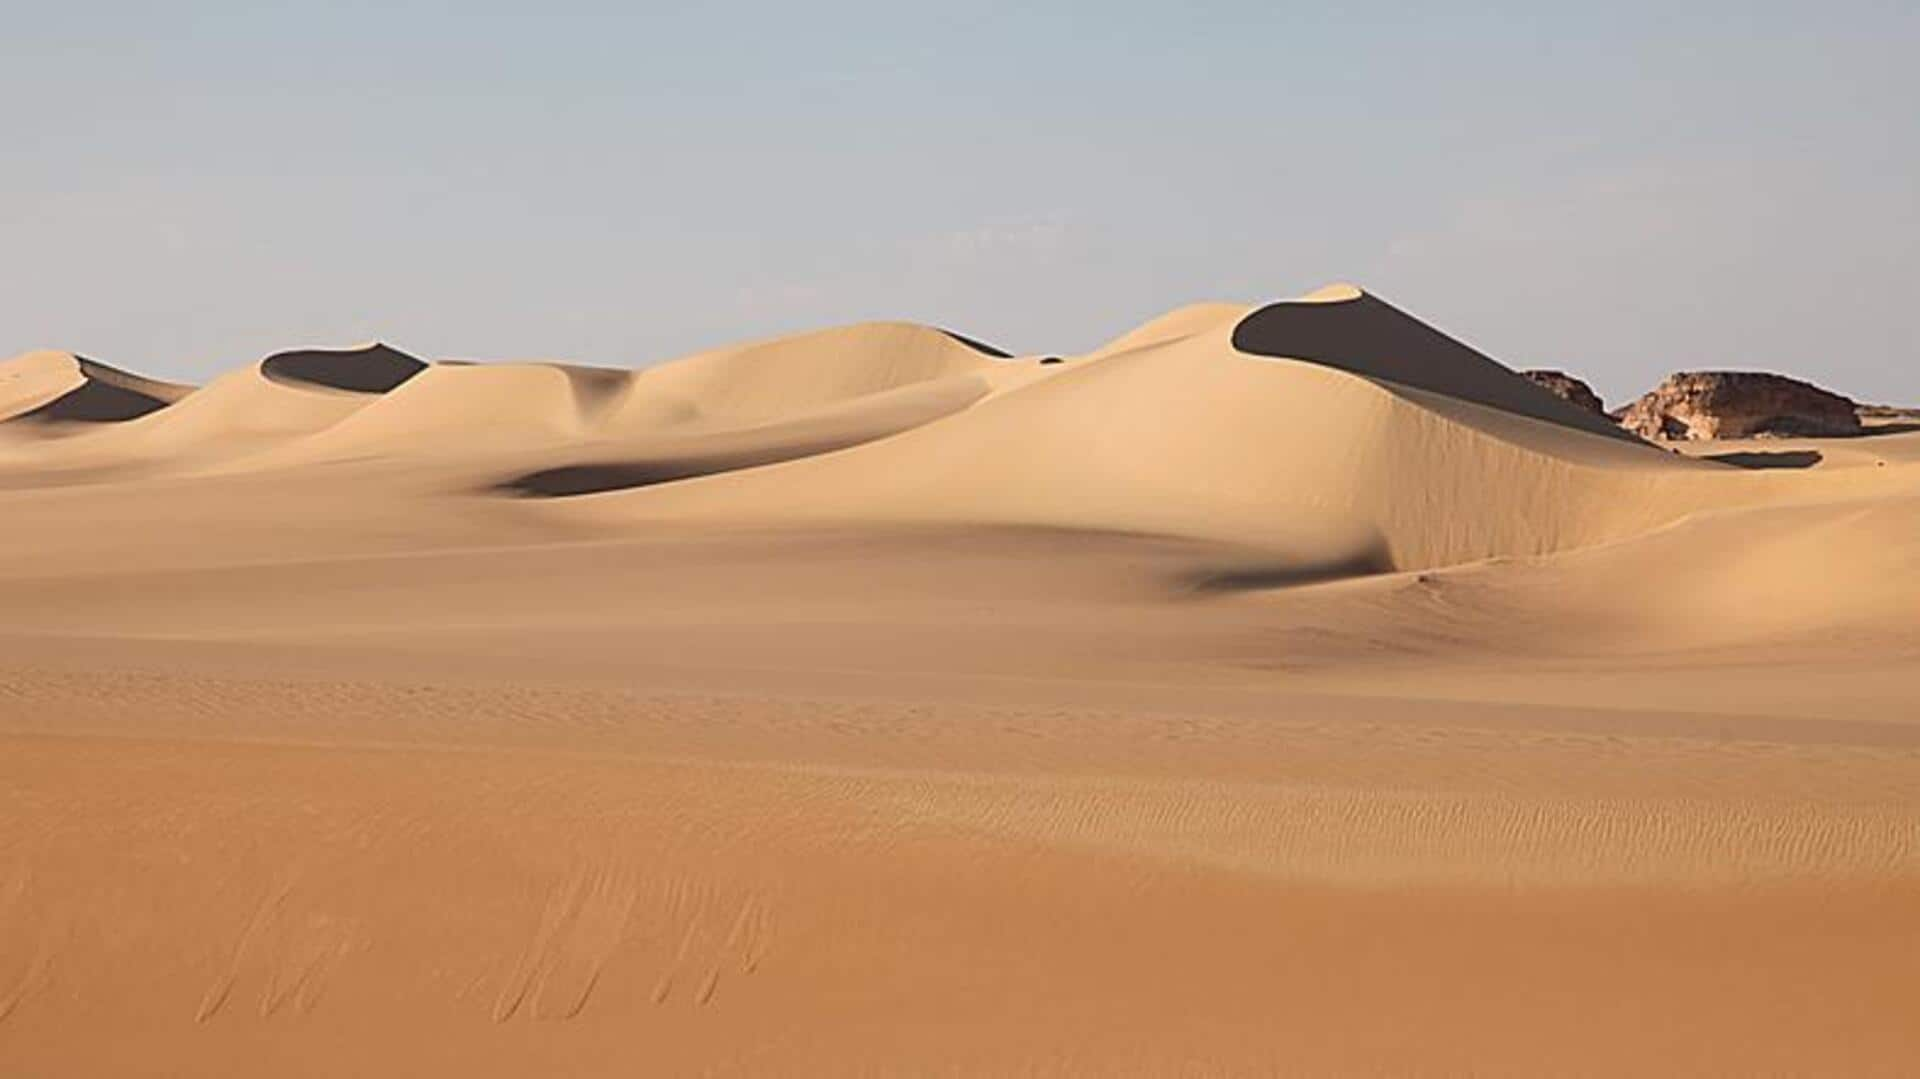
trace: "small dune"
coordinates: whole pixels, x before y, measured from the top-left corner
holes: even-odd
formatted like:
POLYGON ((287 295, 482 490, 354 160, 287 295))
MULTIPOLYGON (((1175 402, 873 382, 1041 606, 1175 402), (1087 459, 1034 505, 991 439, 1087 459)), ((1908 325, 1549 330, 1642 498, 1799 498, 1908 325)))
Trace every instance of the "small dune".
POLYGON ((869 323, 812 332, 709 351, 638 371, 625 401, 607 416, 606 430, 617 433, 634 433, 685 424, 735 426, 789 418, 815 409, 906 386, 960 375, 977 374, 995 381, 1020 377, 1024 366, 1005 362, 1004 354, 947 331, 908 323, 869 323))
POLYGON ((268 453, 245 460, 245 468, 263 468, 338 460, 377 458, 445 459, 571 444, 588 437, 625 393, 632 376, 628 371, 551 363, 435 363, 335 423, 268 453))
POLYGON ((175 398, 166 405, 61 440, 58 446, 27 461, 27 465, 50 474, 106 478, 116 475, 193 471, 252 456, 324 430, 376 400, 386 391, 377 388, 425 369, 426 364, 382 345, 335 350, 315 349, 281 353, 222 375, 198 390, 164 391, 175 398))
POLYGON ((0 365, 0 422, 21 422, 46 425, 113 423, 134 419, 162 409, 191 393, 194 387, 151 379, 66 352, 44 351, 24 354, 0 365))

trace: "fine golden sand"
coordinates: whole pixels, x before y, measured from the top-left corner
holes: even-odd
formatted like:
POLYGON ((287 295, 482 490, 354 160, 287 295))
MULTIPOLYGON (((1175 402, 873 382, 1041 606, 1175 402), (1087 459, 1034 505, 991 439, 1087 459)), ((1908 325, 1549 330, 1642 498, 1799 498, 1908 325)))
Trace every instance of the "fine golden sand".
POLYGON ((0 1075, 1913 1075, 1920 1054, 1920 432, 1887 423, 1862 438, 1691 445, 1678 455, 1619 434, 1364 292, 1343 286, 1257 311, 1218 303, 1180 309, 1082 357, 1009 357, 928 326, 867 324, 721 349, 635 372, 555 363, 427 364, 385 346, 283 353, 192 390, 46 351, 0 367, 0 1075))

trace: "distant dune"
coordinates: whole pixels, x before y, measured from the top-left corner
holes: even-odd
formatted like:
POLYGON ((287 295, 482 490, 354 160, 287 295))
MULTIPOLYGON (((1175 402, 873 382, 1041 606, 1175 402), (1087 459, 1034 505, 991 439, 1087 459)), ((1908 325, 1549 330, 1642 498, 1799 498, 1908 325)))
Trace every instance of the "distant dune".
POLYGON ((1920 1055, 1912 962, 1920 898, 1920 429, 1887 415, 1848 436, 1646 442, 1364 290, 1346 284, 1260 306, 1182 306, 1083 354, 1006 353, 941 327, 872 322, 731 345, 640 368, 419 359, 382 344, 277 353, 192 389, 49 351, 0 363, 0 1038, 2 1075, 1378 1075, 1905 1074, 1920 1055))
POLYGON ((143 377, 68 353, 43 351, 23 354, 0 364, 0 423, 22 422, 47 425, 110 423, 133 419, 161 409, 192 392, 193 387, 143 377))

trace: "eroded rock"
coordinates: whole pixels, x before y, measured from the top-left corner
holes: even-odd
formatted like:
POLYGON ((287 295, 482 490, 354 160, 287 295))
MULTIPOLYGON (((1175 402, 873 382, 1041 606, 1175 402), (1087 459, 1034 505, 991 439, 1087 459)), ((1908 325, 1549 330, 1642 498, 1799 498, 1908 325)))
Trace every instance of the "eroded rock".
POLYGON ((1755 437, 1830 437, 1857 434, 1862 428, 1853 400, 1790 377, 1758 372, 1680 372, 1669 377, 1657 387, 1631 404, 1620 417, 1621 425, 1644 437, 1672 440, 1733 439, 1755 437))
POLYGON ((1529 370, 1521 372, 1522 376, 1575 405, 1599 415, 1605 415, 1603 402, 1587 383, 1576 377, 1558 370, 1529 370))

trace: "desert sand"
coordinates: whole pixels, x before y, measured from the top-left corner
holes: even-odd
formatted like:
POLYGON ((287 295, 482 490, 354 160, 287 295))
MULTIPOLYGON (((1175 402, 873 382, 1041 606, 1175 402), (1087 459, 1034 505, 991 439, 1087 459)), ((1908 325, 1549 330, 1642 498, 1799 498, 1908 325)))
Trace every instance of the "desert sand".
POLYGON ((1082 356, 1008 355, 936 327, 871 323, 728 347, 636 370, 555 362, 431 363, 384 345, 281 353, 192 389, 45 351, 0 366, 0 1075, 1913 1075, 1920 1053, 1920 429, 1885 422, 1859 438, 1648 445, 1356 287, 1271 304, 1182 307, 1082 356))

